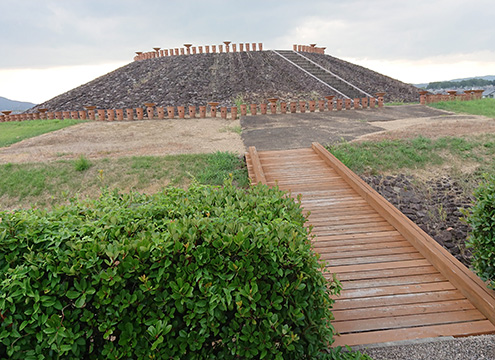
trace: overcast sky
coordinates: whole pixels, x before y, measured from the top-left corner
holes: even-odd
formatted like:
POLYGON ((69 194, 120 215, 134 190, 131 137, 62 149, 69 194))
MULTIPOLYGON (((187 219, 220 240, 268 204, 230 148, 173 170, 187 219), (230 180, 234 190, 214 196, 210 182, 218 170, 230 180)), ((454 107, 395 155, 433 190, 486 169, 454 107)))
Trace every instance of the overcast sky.
POLYGON ((150 51, 152 47, 173 48, 188 42, 197 45, 220 44, 225 40, 236 42, 263 42, 266 49, 291 49, 293 44, 316 43, 327 48, 326 53, 361 65, 408 83, 418 83, 474 76, 495 75, 495 0, 419 0, 411 1, 389 0, 313 0, 299 1, 285 0, 243 1, 212 0, 206 1, 194 0, 0 0, 0 95, 11 99, 39 103, 126 64, 132 61, 135 51, 150 51))

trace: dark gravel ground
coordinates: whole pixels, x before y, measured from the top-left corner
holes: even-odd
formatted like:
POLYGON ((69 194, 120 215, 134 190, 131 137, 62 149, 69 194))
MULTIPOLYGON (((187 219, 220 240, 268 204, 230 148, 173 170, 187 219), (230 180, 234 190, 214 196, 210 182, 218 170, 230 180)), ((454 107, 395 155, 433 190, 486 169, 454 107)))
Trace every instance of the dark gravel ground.
POLYGON ((455 257, 469 267, 471 254, 465 243, 468 234, 469 226, 461 220, 462 214, 460 209, 468 209, 474 199, 471 195, 466 193, 462 185, 448 177, 444 177, 423 182, 411 176, 399 175, 395 176, 362 176, 364 180, 391 203, 451 253, 455 257))

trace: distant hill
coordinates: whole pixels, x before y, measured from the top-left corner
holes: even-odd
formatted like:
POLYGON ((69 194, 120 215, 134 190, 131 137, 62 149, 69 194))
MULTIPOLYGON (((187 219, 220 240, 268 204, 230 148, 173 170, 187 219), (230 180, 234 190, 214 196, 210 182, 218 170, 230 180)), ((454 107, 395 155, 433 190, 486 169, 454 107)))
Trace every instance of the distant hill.
POLYGON ((20 112, 31 108, 36 105, 32 103, 28 102, 24 102, 12 100, 2 97, 0 97, 0 111, 8 110, 20 112))
POLYGON ((474 77, 453 79, 449 80, 432 82, 428 83, 414 84, 413 85, 419 88, 430 89, 439 89, 454 88, 475 87, 479 87, 481 88, 486 86, 495 85, 495 75, 487 75, 485 76, 478 76, 474 77))

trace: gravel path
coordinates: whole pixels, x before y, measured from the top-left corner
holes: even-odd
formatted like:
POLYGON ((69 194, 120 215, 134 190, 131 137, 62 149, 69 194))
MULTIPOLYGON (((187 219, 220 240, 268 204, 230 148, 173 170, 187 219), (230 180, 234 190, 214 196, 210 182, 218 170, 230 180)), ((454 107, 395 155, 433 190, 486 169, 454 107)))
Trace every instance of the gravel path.
POLYGON ((356 347, 356 349, 368 354, 375 360, 431 360, 435 359, 456 360, 478 360, 482 359, 489 360, 495 360, 495 335, 486 335, 463 338, 438 338, 412 341, 399 344, 384 344, 365 347, 356 347))

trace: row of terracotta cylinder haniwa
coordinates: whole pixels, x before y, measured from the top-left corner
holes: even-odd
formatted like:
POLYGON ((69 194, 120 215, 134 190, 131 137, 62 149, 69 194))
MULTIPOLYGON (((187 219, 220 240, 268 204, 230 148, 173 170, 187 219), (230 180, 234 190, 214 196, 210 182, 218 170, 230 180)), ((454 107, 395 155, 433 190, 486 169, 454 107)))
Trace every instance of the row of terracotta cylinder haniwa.
POLYGON ((424 105, 426 104, 439 102, 452 101, 463 101, 476 100, 481 99, 483 94, 484 90, 466 90, 461 94, 460 92, 458 95, 457 91, 451 90, 453 91, 447 91, 448 94, 429 94, 428 91, 420 91, 420 103, 424 105))
POLYGON ((316 47, 316 44, 304 45, 300 45, 294 44, 293 46, 293 50, 297 52, 304 52, 315 53, 324 54, 325 52, 326 47, 316 47))
POLYGON ((269 103, 255 104, 228 107, 224 106, 218 107, 219 103, 214 102, 208 103, 208 106, 181 106, 156 107, 154 103, 145 103, 145 108, 111 109, 97 109, 93 106, 86 107, 87 110, 69 111, 58 111, 54 112, 39 108, 39 112, 23 114, 12 114, 6 110, 0 117, 0 122, 11 121, 19 121, 39 119, 74 119, 106 121, 113 121, 153 119, 172 119, 177 118, 182 119, 187 118, 196 118, 217 117, 218 111, 222 119, 236 119, 240 110, 240 116, 263 114, 273 114, 300 113, 320 111, 335 111, 381 107, 384 105, 383 93, 378 93, 376 98, 335 99, 334 96, 327 96, 325 100, 320 100, 281 102, 276 99, 268 99, 269 103))
POLYGON ((225 41, 223 45, 218 45, 194 46, 191 44, 184 44, 184 48, 178 48, 162 49, 158 47, 154 48, 154 51, 146 52, 136 52, 137 55, 134 58, 135 61, 155 58, 167 56, 190 55, 206 53, 223 53, 251 51, 263 51, 263 43, 247 43, 233 44, 229 41, 225 41))

